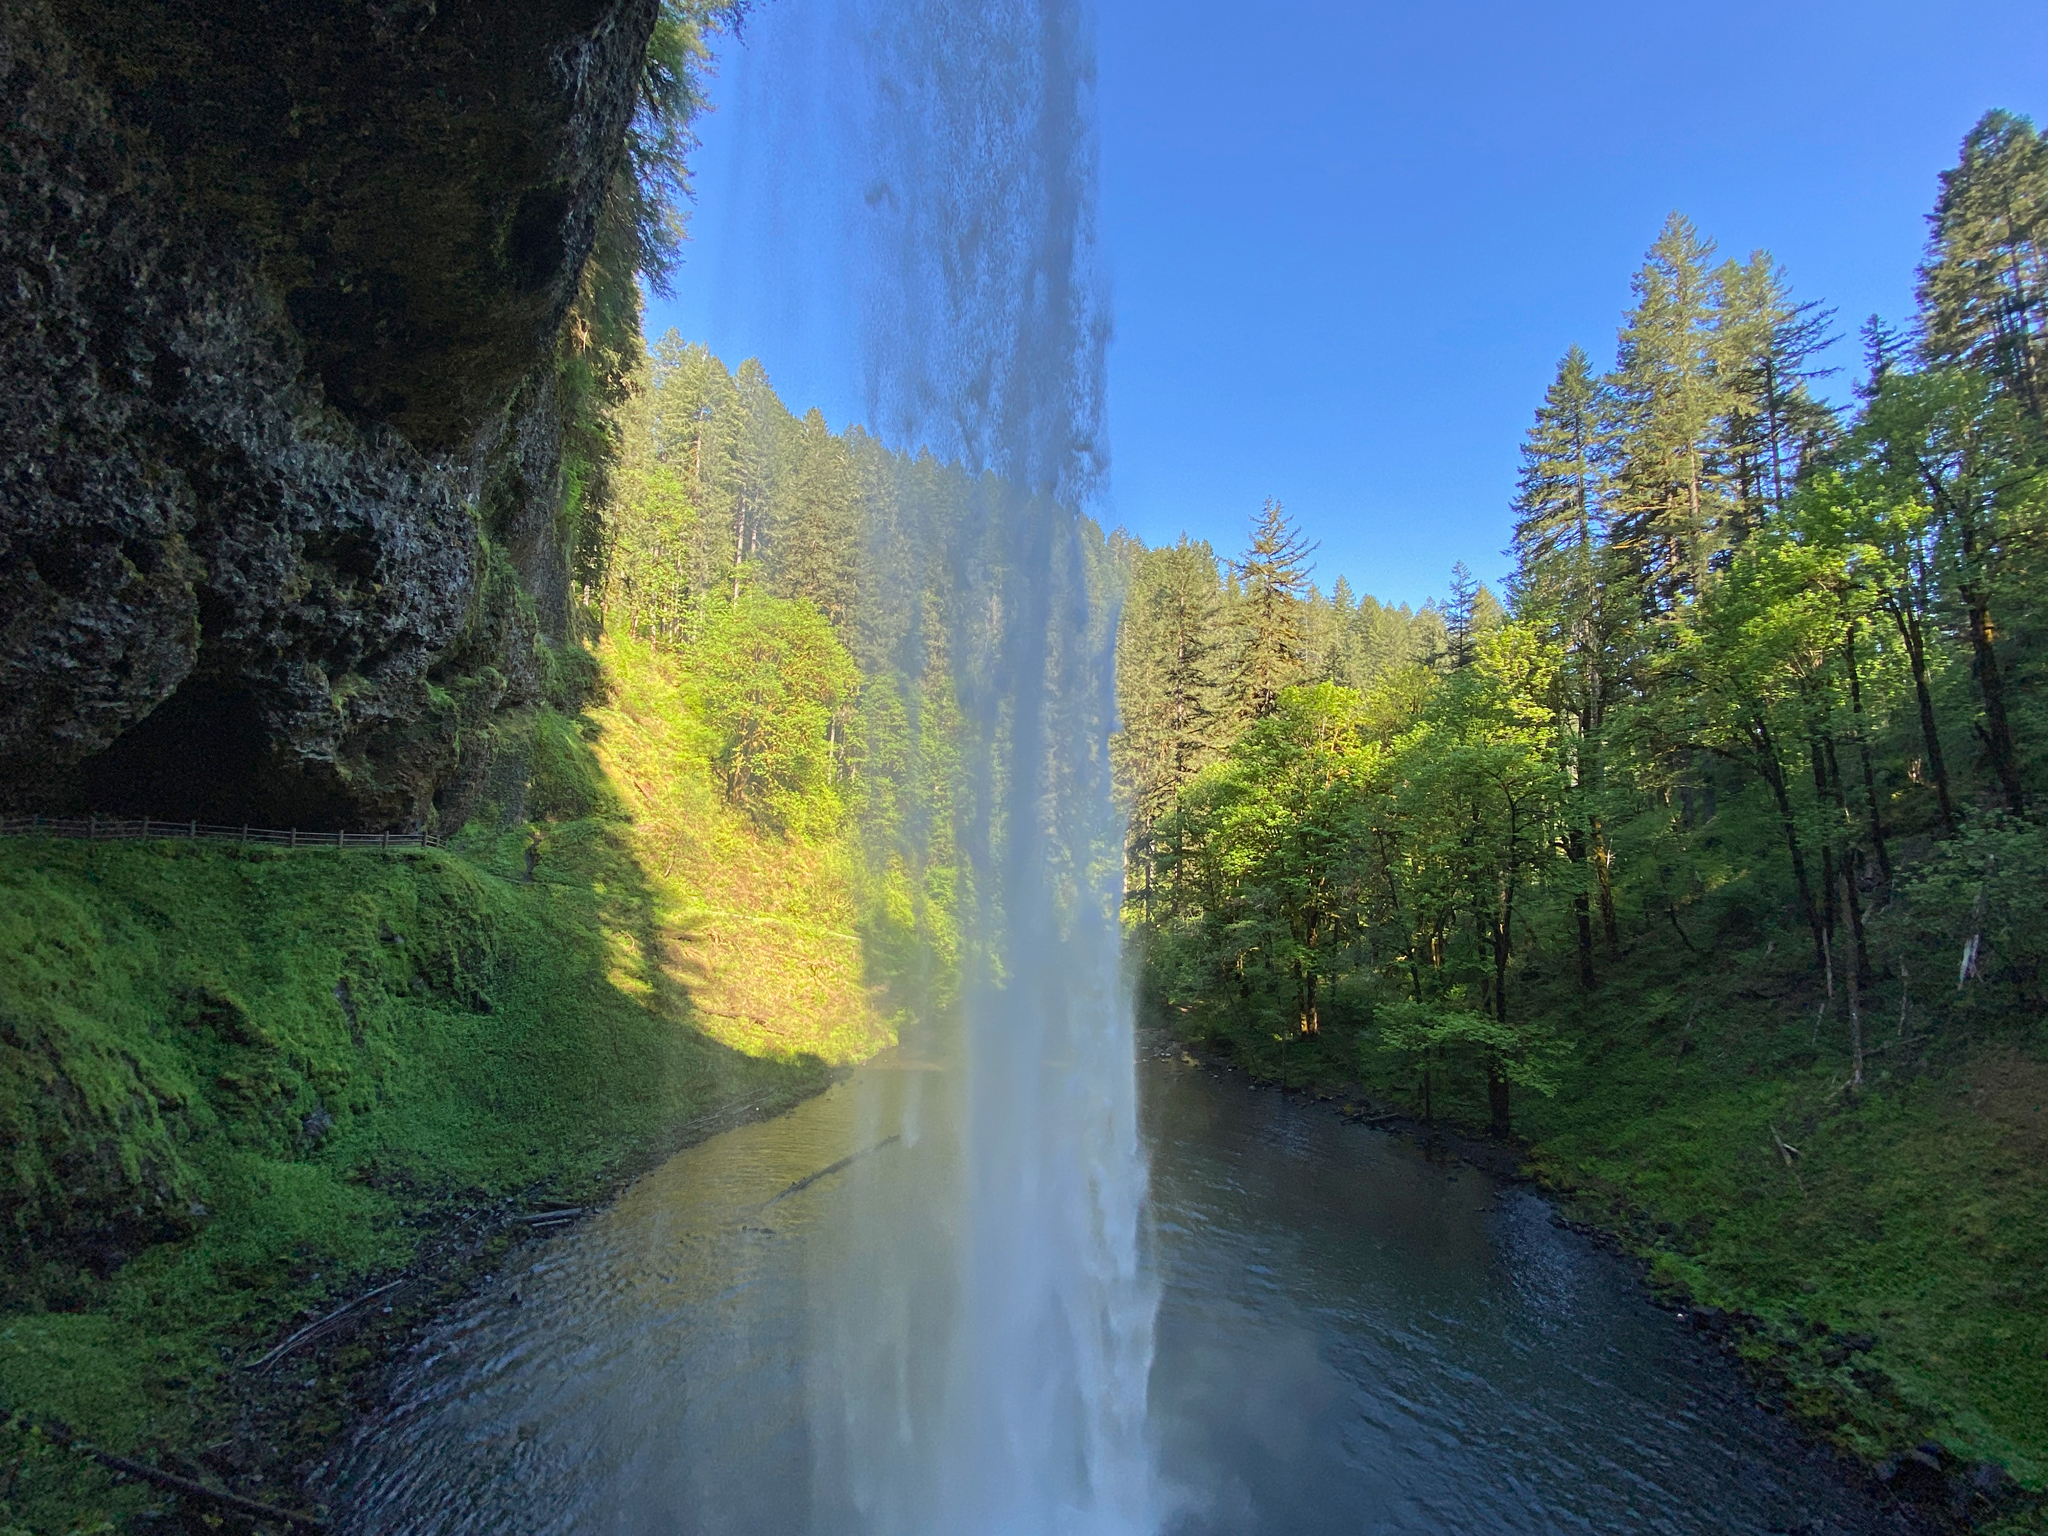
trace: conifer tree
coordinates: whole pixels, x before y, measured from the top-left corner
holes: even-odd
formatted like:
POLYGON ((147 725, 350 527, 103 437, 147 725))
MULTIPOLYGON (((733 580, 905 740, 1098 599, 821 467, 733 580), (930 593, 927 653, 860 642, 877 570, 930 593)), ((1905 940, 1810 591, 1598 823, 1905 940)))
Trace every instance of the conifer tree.
POLYGON ((1254 522, 1249 550, 1232 568, 1242 591, 1236 606, 1242 635, 1232 693, 1236 712, 1242 720, 1264 719, 1276 710, 1280 693, 1305 677, 1300 606, 1309 587, 1308 558, 1313 551, 1286 517, 1282 505, 1269 497, 1254 522))
POLYGON ((1620 462, 1616 485, 1615 536, 1641 575, 1644 599, 1651 609, 1668 611, 1695 591, 1725 539, 1726 500, 1719 427, 1726 410, 1726 390, 1715 366, 1716 289, 1711 262, 1716 248, 1681 214, 1671 214, 1631 286, 1636 299, 1620 334, 1617 367, 1609 385, 1616 401, 1620 462))
POLYGON ((1606 480, 1613 456, 1612 406, 1583 349, 1574 344, 1561 361, 1522 447, 1522 466, 1513 507, 1518 606, 1531 600, 1549 608, 1572 603, 1586 589, 1596 544, 1604 529, 1606 480))
POLYGON ((1180 853, 1170 822, 1181 789, 1219 752, 1225 740, 1222 700, 1221 588, 1216 557, 1207 542, 1183 538, 1176 545, 1154 550, 1135 547, 1118 640, 1118 699, 1121 727, 1111 746, 1113 764, 1130 808, 1129 860, 1132 871, 1128 892, 1147 917, 1152 914, 1163 862, 1170 876, 1180 853))
POLYGON ((1451 671, 1460 671, 1470 666, 1476 658, 1480 622, 1479 599, 1483 589, 1462 560, 1452 566, 1449 594, 1443 613, 1447 637, 1445 660, 1451 671))
POLYGON ((814 408, 797 425, 790 446, 785 492, 769 508, 767 545, 771 588, 777 596, 803 599, 819 609, 840 630, 848 624, 858 577, 860 509, 850 457, 843 442, 833 436, 821 412, 814 408))
POLYGON ((1359 634, 1357 624, 1357 603, 1347 578, 1340 574, 1334 583, 1327 606, 1329 632, 1318 671, 1319 678, 1346 686, 1356 686, 1353 680, 1358 674, 1357 655, 1359 634))
POLYGON ((1616 447, 1612 417, 1615 406, 1604 382, 1594 379, 1584 352, 1575 346, 1565 355, 1523 444, 1523 468, 1513 509, 1516 520, 1512 552, 1517 562, 1510 588, 1517 616, 1544 634, 1561 658, 1554 677, 1557 739, 1571 791, 1563 848, 1574 870, 1573 904, 1581 985, 1594 985, 1592 910, 1595 891, 1610 951, 1619 944, 1601 805, 1603 731, 1608 709, 1620 688, 1622 642, 1629 604, 1610 601, 1617 556, 1603 542, 1616 447))
POLYGON ((622 439, 607 515, 602 587, 592 594, 604 609, 607 623, 640 637, 662 643, 674 643, 687 631, 695 597, 689 556, 696 534, 696 513, 685 477, 656 454, 652 424, 656 405, 655 382, 643 376, 616 413, 622 439))
POLYGON ((747 570, 764 554, 772 506, 776 503, 784 465, 784 445, 790 424, 789 414, 775 393, 759 360, 751 357, 743 362, 734 380, 738 420, 731 515, 732 543, 730 559, 732 601, 738 602, 747 570))
POLYGON ((1927 358, 1936 363, 1967 363, 1991 376, 2020 401, 2038 427, 2048 402, 2048 142, 2026 116, 1993 110, 1976 123, 1964 140, 1959 165, 1942 173, 1927 259, 1920 272, 1919 295, 1927 358))
POLYGON ((1810 392, 1809 383, 1834 371, 1815 367, 1815 357, 1832 344, 1833 311, 1792 300, 1786 275, 1766 251, 1755 251, 1747 262, 1728 261, 1716 272, 1715 368, 1724 390, 1723 448, 1730 503, 1727 543, 1739 543, 1770 514, 1784 510, 1787 496, 1805 467, 1832 434, 1834 414, 1810 392))
POLYGON ((1346 633, 1346 616, 1339 614, 1335 602, 1311 584, 1297 612, 1301 630, 1303 671, 1305 680, 1335 681, 1343 668, 1346 633))

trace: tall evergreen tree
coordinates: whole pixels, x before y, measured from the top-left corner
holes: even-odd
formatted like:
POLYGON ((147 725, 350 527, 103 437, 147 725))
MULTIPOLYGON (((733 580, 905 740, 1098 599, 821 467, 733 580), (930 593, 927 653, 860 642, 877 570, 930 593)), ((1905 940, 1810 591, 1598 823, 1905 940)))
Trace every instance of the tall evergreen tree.
POLYGON ((1318 679, 1354 687, 1352 680, 1357 674, 1359 627, 1358 603, 1347 578, 1340 574, 1334 583, 1327 606, 1329 630, 1317 672, 1318 679))
POLYGON ((1837 339, 1830 332, 1834 313, 1813 302, 1794 302, 1784 270, 1763 250, 1743 262, 1727 261, 1716 274, 1715 369, 1724 389, 1723 450, 1730 502, 1727 542, 1736 543, 1759 526, 1767 515, 1782 511, 1802 471, 1831 436, 1834 413, 1811 393, 1809 383, 1834 371, 1817 367, 1814 359, 1837 339))
POLYGON ((1545 585, 1578 580, 1574 573, 1589 568, 1596 542, 1604 530, 1606 477, 1612 468, 1611 404, 1583 349, 1574 344, 1561 361, 1522 447, 1522 466, 1513 507, 1515 518, 1513 553, 1524 578, 1545 585))
POLYGON ((1964 140, 1959 165, 1941 174, 1941 190, 1933 216, 1929 254, 1920 271, 1919 296, 1927 357, 1937 363, 1965 363, 1984 371, 2014 395, 2039 426, 2048 407, 2048 141, 2026 116, 1993 110, 1976 123, 1964 140))
POLYGON ((2023 764, 2009 685, 2004 619, 2018 597, 2014 584, 2029 544, 2026 531, 2038 526, 2042 479, 2023 404, 1986 374, 1965 367, 1937 366, 1915 373, 1889 373, 1865 409, 1865 433, 1875 460, 1892 476, 1894 502, 1921 501, 1931 512, 1932 556, 1937 578, 1967 640, 1983 717, 1977 728, 2001 793, 2016 815, 2025 804, 2023 764))
POLYGON ((1175 546, 1135 552, 1118 640, 1118 698, 1121 727, 1111 746, 1113 763, 1130 807, 1130 897, 1150 916, 1158 890, 1162 863, 1170 873, 1179 860, 1172 812, 1182 788, 1222 749, 1227 737, 1223 695, 1222 592, 1217 559, 1207 542, 1183 538, 1175 546))
POLYGON ((1695 592, 1726 537, 1727 499, 1719 436, 1727 395, 1715 364, 1716 287, 1711 264, 1716 247, 1680 214, 1671 214, 1631 286, 1636 300, 1622 328, 1611 390, 1616 401, 1620 457, 1614 535, 1640 570, 1646 604, 1667 611, 1695 592))
POLYGON ((1242 591, 1236 606, 1242 635, 1232 697, 1240 719, 1261 720, 1276 710, 1280 693, 1305 677, 1300 607, 1309 588, 1308 559, 1313 550, 1289 521, 1280 502, 1268 498, 1254 522, 1249 550, 1232 568, 1242 591))
POLYGON ((758 359, 748 358, 735 375, 736 408, 739 413, 733 499, 731 505, 732 548, 730 558, 732 600, 737 602, 747 573, 765 553, 771 509, 777 500, 784 464, 784 447, 791 421, 758 359))
POLYGON ((860 507, 851 460, 843 442, 833 436, 821 412, 814 408, 797 424, 791 443, 785 494, 775 499, 768 516, 768 562, 771 588, 777 596, 799 598, 814 605, 842 630, 848 623, 858 578, 860 507))
POLYGON ((1479 601, 1484 589, 1461 560, 1452 566, 1448 599, 1443 611, 1447 634, 1446 663, 1451 670, 1459 671, 1471 666, 1476 657, 1481 620, 1479 601))
POLYGON ((1560 659, 1554 674, 1556 729, 1564 771, 1573 791, 1566 818, 1565 851, 1575 871, 1573 896, 1580 982, 1594 985, 1592 913, 1595 894, 1610 950, 1619 944, 1602 810, 1602 735, 1608 710, 1620 690, 1622 635, 1630 606, 1610 601, 1616 556, 1603 542, 1615 455, 1614 403, 1604 383, 1594 378, 1584 352, 1575 346, 1566 355, 1523 444, 1523 470, 1516 495, 1511 594, 1517 616, 1545 635, 1560 659))

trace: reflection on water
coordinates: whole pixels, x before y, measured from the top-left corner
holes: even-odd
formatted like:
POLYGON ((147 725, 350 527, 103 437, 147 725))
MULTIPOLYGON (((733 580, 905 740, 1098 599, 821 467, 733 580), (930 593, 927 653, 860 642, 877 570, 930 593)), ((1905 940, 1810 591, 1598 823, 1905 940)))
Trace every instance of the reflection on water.
POLYGON ((1283 1097, 1178 1069, 1152 1074, 1148 1097, 1162 1302, 1151 1411, 1179 1507, 1167 1528, 1177 1532, 1767 1532, 1883 1530, 1883 1519, 1782 1425, 1751 1407, 1728 1365, 1674 1319, 1650 1306, 1621 1262, 1554 1226, 1541 1199, 1283 1097))
MULTIPOLYGON (((1162 1287, 1151 1417, 1173 1536, 1346 1532, 1841 1532, 1885 1530, 1885 1519, 1778 1422, 1749 1407, 1729 1368, 1673 1319, 1649 1306, 1620 1263, 1553 1225, 1542 1201, 1313 1108, 1179 1065, 1148 1061, 1142 1074, 1153 1181, 1154 1257, 1162 1287)), ((916 1298, 855 1294, 835 1256, 928 1223, 926 1141, 901 1135, 904 1073, 879 1069, 772 1122, 740 1128, 673 1159, 582 1231, 557 1239, 445 1320, 399 1373, 391 1411, 342 1457, 329 1489, 358 1532, 860 1533, 872 1529, 823 1440, 835 1406, 820 1344, 870 1323, 891 1338, 916 1298)))

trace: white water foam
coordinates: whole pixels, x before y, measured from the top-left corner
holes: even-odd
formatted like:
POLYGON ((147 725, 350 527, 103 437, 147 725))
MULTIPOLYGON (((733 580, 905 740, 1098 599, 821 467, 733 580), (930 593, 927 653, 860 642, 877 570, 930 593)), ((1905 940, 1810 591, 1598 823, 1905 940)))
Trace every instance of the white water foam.
POLYGON ((1157 1527, 1145 1411, 1156 1295, 1140 1253, 1146 1178, 1138 1137, 1131 1005, 1119 953, 1122 828, 1113 800, 1106 740, 1114 726, 1114 601, 1100 539, 1079 514, 1107 471, 1102 418, 1107 311, 1094 257, 1093 26, 1079 0, 847 0, 812 23, 813 79, 782 83, 824 99, 844 206, 870 421, 896 446, 926 448, 974 477, 967 500, 896 486, 868 560, 867 579, 945 595, 928 633, 909 640, 948 669, 965 741, 953 781, 962 982, 958 1006, 905 1037, 909 1071, 880 1075, 871 1128, 903 1127, 904 1156, 865 1162, 848 1181, 842 1241, 819 1243, 812 1435, 819 1510, 845 1509, 874 1536, 1138 1536, 1157 1527))

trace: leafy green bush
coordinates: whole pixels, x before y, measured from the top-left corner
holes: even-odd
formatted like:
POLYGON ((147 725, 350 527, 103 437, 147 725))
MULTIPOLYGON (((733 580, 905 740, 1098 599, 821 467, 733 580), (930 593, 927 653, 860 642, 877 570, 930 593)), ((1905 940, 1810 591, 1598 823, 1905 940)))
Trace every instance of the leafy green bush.
POLYGON ((715 733, 713 759, 729 799, 765 825, 796 833, 829 831, 844 811, 835 773, 834 737, 844 726, 860 682, 857 667, 823 615, 807 602, 744 592, 737 602, 712 607, 692 653, 704 717, 715 733))

